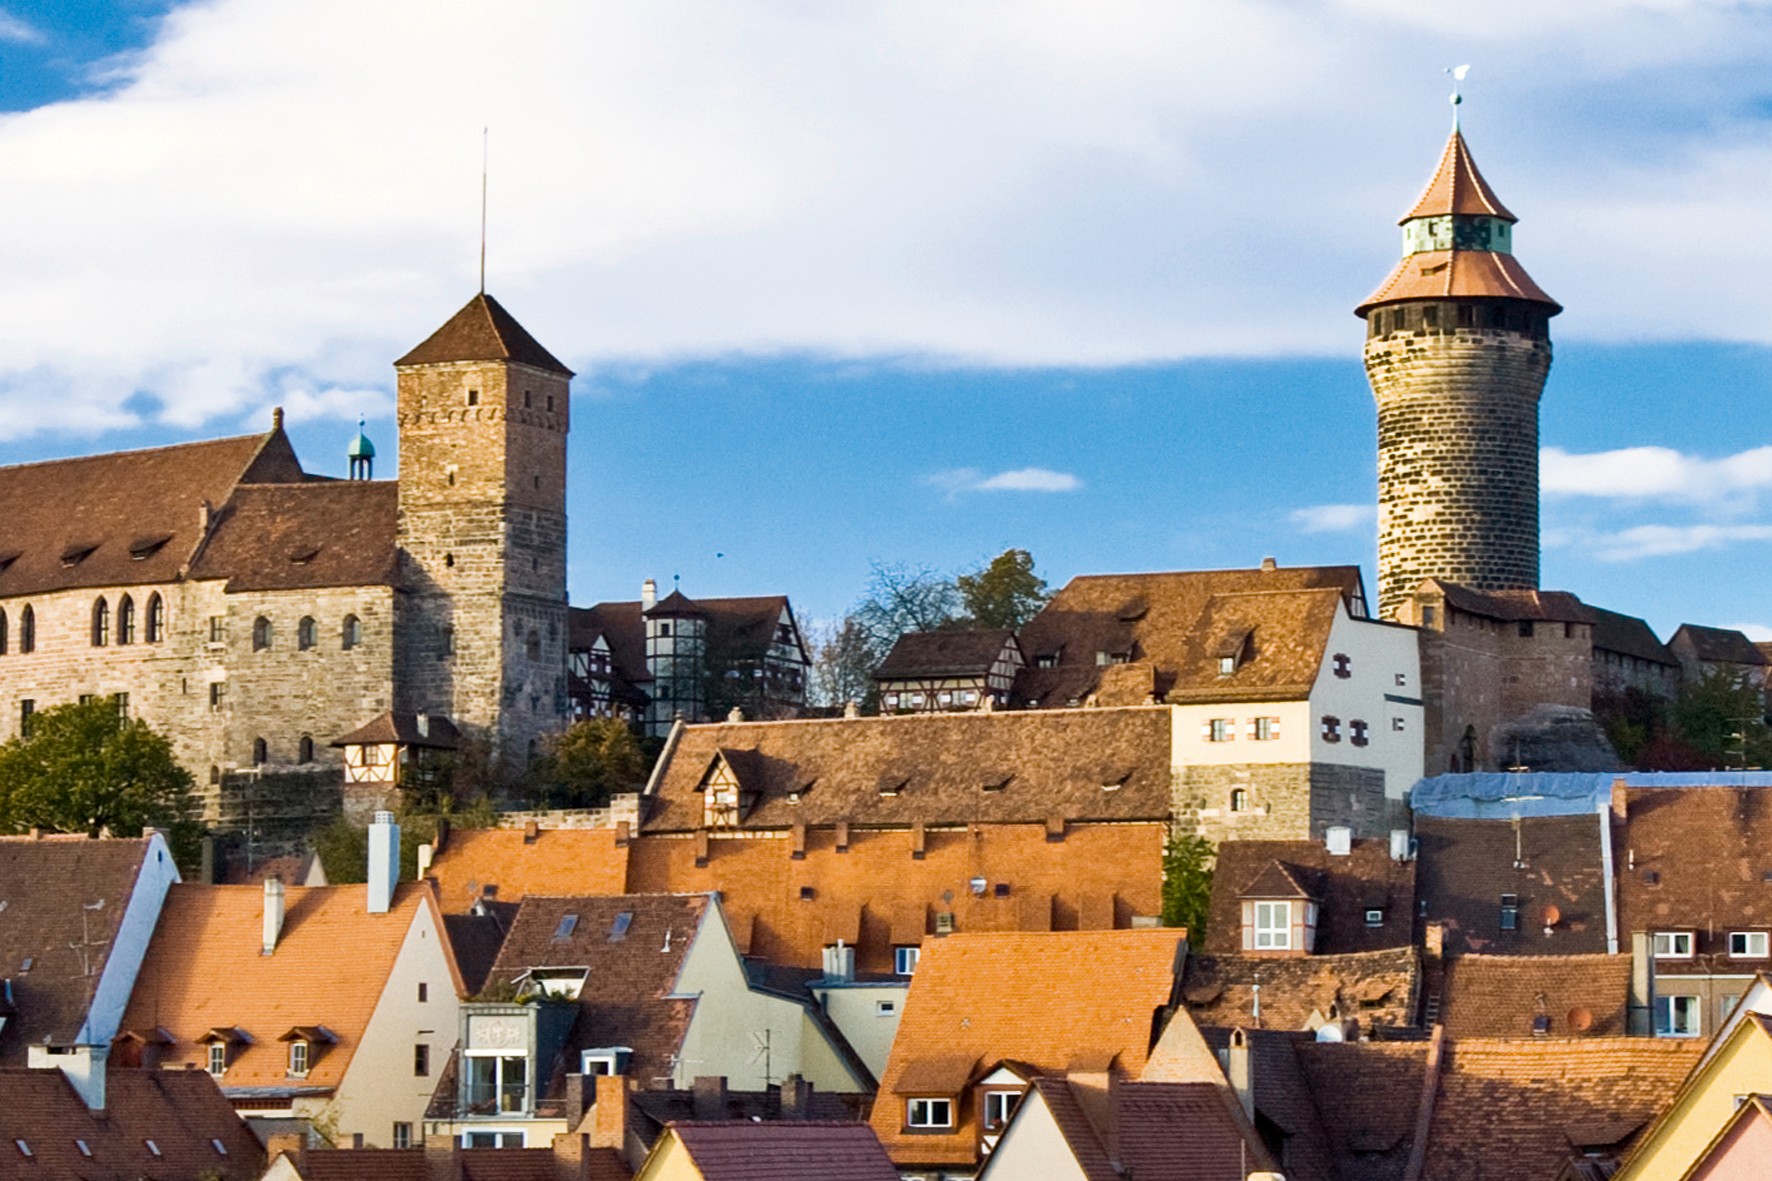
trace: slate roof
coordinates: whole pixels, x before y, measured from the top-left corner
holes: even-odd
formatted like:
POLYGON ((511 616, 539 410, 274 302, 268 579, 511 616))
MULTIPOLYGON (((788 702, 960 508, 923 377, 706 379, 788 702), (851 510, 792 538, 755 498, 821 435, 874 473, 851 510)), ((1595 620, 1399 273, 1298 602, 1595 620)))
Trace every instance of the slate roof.
POLYGON ((294 484, 247 484, 236 489, 221 510, 211 537, 191 563, 191 578, 225 578, 230 592, 353 586, 397 586, 397 484, 392 481, 317 481, 294 484))
POLYGON ((923 677, 986 675, 1006 646, 1015 643, 1014 633, 1008 629, 950 629, 926 632, 910 632, 902 635, 874 674, 875 681, 923 677))
POLYGON ((436 882, 439 904, 448 913, 466 912, 482 897, 513 904, 530 895, 612 895, 627 890, 629 847, 618 842, 616 829, 539 829, 532 839, 523 828, 452 829, 435 856, 428 876, 436 882))
MULTIPOLYGON (((365 886, 286 887, 286 916, 274 955, 263 955, 263 889, 254 887, 174 884, 169 892, 122 1022, 125 1032, 164 1027, 175 1039, 162 1053, 165 1064, 204 1064, 206 1046, 198 1040, 212 1029, 236 1027, 252 1039, 235 1047, 222 1082, 223 1088, 288 1087, 286 1046, 277 1039, 296 1026, 324 1026, 336 1037, 335 1043, 318 1048, 302 1087, 334 1089, 345 1075, 420 907, 435 905, 424 886, 400 885, 388 914, 368 913, 365 886)), ((459 979, 432 982, 435 987, 459 988, 459 979)))
POLYGON ((839 851, 835 830, 824 828, 806 832, 803 858, 794 858, 794 839, 716 839, 708 841, 706 866, 697 868, 697 840, 652 835, 635 840, 629 848, 629 888, 638 892, 718 891, 741 950, 765 963, 821 971, 824 946, 839 936, 856 949, 856 970, 865 975, 892 974, 894 945, 929 942, 937 912, 953 913, 955 929, 965 932, 1127 927, 1135 915, 1156 916, 1161 910, 1161 861, 1167 826, 1156 823, 1073 826, 1062 841, 1049 841, 1044 825, 979 825, 969 830, 926 831, 920 859, 912 832, 851 829, 845 851, 839 851), (975 894, 970 883, 983 878, 983 893, 975 894))
POLYGON ((1595 612, 1570 592, 1526 589, 1518 590, 1481 591, 1436 579, 1424 581, 1423 589, 1436 591, 1443 595, 1448 606, 1466 613, 1509 622, 1553 622, 1596 623, 1595 612))
POLYGON ((516 902, 498 902, 482 897, 463 912, 443 914, 444 927, 462 976, 464 992, 471 996, 481 993, 518 910, 516 902))
POLYGON ((1645 620, 1589 605, 1588 610, 1596 617, 1592 643, 1596 650, 1607 651, 1666 666, 1677 666, 1678 660, 1665 644, 1660 641, 1645 620))
POLYGON ((1190 956, 1186 965, 1183 998, 1198 1024, 1217 1026, 1258 1025, 1267 1029, 1304 1030, 1314 1015, 1321 1021, 1336 1016, 1357 1019, 1363 1028, 1408 1026, 1414 1023, 1420 976, 1418 957, 1412 945, 1386 950, 1349 954, 1288 957, 1218 954, 1190 956), (1259 1020, 1255 1015, 1259 995, 1259 1020))
POLYGON ((742 753, 734 762, 742 792, 755 800, 739 825, 752 829, 851 822, 883 827, 909 824, 1039 822, 1058 815, 1074 820, 1166 819, 1170 809, 1171 720, 1169 708, 1133 708, 941 714, 687 726, 656 770, 645 831, 693 831, 704 824, 703 779, 717 753, 742 753))
POLYGON ((1386 839, 1353 840, 1348 856, 1331 855, 1322 841, 1224 841, 1218 846, 1207 929, 1200 949, 1212 953, 1236 953, 1242 951, 1240 898, 1257 896, 1275 866, 1283 866, 1319 905, 1315 951, 1319 954, 1338 954, 1407 946, 1412 942, 1415 902, 1416 862, 1392 859, 1386 839), (1382 909, 1383 923, 1375 928, 1366 924, 1366 910, 1382 909))
POLYGON ((1538 955, 1600 953, 1608 951, 1604 871, 1601 844, 1601 819, 1593 814, 1566 816, 1527 816, 1518 820, 1445 818, 1416 813, 1415 826, 1418 853, 1417 894, 1422 924, 1442 924, 1446 955, 1469 953, 1538 955), (1519 909, 1517 930, 1501 930, 1501 899, 1514 894, 1519 909), (1551 936, 1544 936, 1545 906, 1555 904, 1560 914, 1551 936))
POLYGON ((534 339, 496 299, 483 292, 475 296, 433 334, 397 361, 396 367, 467 361, 510 361, 572 377, 572 372, 534 339))
MULTIPOLYGON (((632 895, 567 897, 531 895, 523 900, 488 979, 512 983, 529 970, 545 967, 589 967, 578 1001, 578 1014, 566 1047, 569 1054, 584 1048, 619 1045, 632 1047, 629 1073, 644 1086, 673 1074, 673 1056, 682 1044, 696 1002, 671 998, 690 946, 710 911, 708 895, 632 895), (566 915, 578 916, 566 936, 556 938, 566 915), (625 913, 631 918, 618 929, 616 918, 625 913)), ((538 1081, 551 1073, 547 1065, 539 1064, 538 1081)))
POLYGON ((1449 1039, 1429 1136, 1424 1181, 1462 1181, 1474 1177, 1555 1177, 1562 1164, 1585 1149, 1609 1152, 1629 1145, 1665 1107, 1703 1051, 1703 1044, 1693 1040, 1623 1037, 1525 1040, 1449 1039))
POLYGON ((1455 129, 1450 136, 1434 174, 1419 198, 1398 224, 1417 218, 1448 215, 1485 215, 1500 218, 1511 223, 1517 220, 1498 199, 1478 169, 1460 132, 1455 129))
POLYGON ((1440 1018, 1448 1036, 1514 1038, 1537 1036, 1623 1037, 1631 971, 1631 956, 1602 954, 1527 956, 1464 955, 1445 962, 1440 1018), (1543 1036, 1535 1033, 1535 1019, 1542 1016, 1549 1020, 1543 1036))
POLYGON ((1337 1164, 1339 1176, 1367 1181, 1402 1181, 1415 1141, 1430 1046, 1426 1041, 1320 1043, 1301 1039, 1293 1045, 1317 1105, 1328 1153, 1337 1164))
POLYGON ((115 1068, 107 1071, 104 1111, 91 1111, 59 1069, 0 1068, 0 1141, 6 1148, 0 1159, 0 1178, 78 1178, 84 1181, 136 1181, 140 1178, 217 1178, 238 1181, 259 1177, 264 1165, 264 1152, 252 1130, 242 1121, 207 1073, 200 1071, 154 1071, 115 1068), (28 1159, 15 1145, 20 1141, 31 1148, 28 1159), (79 1151, 83 1141, 91 1155, 79 1151))
POLYGON ((443 750, 454 750, 459 746, 460 732, 449 718, 436 714, 426 715, 424 724, 420 725, 419 714, 387 711, 362 726, 332 741, 331 746, 393 744, 443 750))
POLYGON ((1739 962, 1729 965, 1725 939, 1729 929, 1772 930, 1772 855, 1764 835, 1772 828, 1772 793, 1761 787, 1625 788, 1618 798, 1624 809, 1622 823, 1613 824, 1618 865, 1621 931, 1684 929, 1698 932, 1700 955, 1691 961, 1663 960, 1657 963, 1658 973, 1744 969, 1739 962))
POLYGON ((897 1181, 898 1173, 870 1127, 865 1123, 805 1121, 763 1123, 694 1121, 674 1123, 666 1131, 683 1145, 703 1181, 822 1181, 839 1177, 847 1181, 897 1181))
POLYGON ((0 599, 72 588, 168 583, 176 580, 200 543, 200 507, 205 501, 219 509, 241 484, 298 483, 306 478, 280 426, 265 434, 0 467, 0 569, 0 599))
MULTIPOLYGON (((1096 690, 1106 670, 1097 663, 1097 652, 1120 654, 1153 667, 1152 690, 1160 701, 1174 687, 1185 668, 1198 684, 1198 629, 1203 612, 1214 595, 1334 588, 1364 611, 1364 592, 1358 567, 1338 566, 1078 576, 1065 585, 1021 631, 1021 644, 1030 665, 1017 678, 1014 700, 1051 708, 1082 702, 1096 690), (1057 660, 1054 668, 1037 668, 1042 656, 1057 660)), ((1209 671, 1216 678, 1215 659, 1209 671)))
POLYGON ((28 1045, 48 1041, 71 1043, 83 1026, 92 997, 115 941, 150 842, 146 839, 89 839, 83 836, 0 837, 0 975, 10 982, 13 1014, 6 1019, 0 1043, 0 1064, 23 1067, 28 1045))
POLYGON ((1069 1068, 1100 1070, 1115 1067, 1136 1078, 1155 1038, 1157 1015, 1173 998, 1181 931, 1162 929, 1031 934, 956 934, 927 944, 912 981, 870 1121, 896 1163, 972 1163, 977 1158, 976 1113, 963 1103, 952 1134, 903 1132, 903 1077, 957 1062, 956 1077, 968 1081, 1008 1059, 1038 1074, 1062 1074, 1069 1068))
POLYGON ((1677 650, 1690 651, 1695 659, 1709 663, 1730 663, 1754 666, 1767 665, 1768 657, 1739 630, 1719 628, 1682 623, 1668 643, 1677 650))

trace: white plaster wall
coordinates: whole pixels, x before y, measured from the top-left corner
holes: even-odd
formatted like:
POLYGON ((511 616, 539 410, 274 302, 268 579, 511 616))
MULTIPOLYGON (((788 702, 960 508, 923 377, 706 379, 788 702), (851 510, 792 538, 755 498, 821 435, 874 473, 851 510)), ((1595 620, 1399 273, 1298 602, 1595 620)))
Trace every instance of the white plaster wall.
POLYGON ((883 1075, 908 993, 908 982, 850 984, 814 989, 828 1016, 877 1079, 883 1075), (876 1011, 876 1003, 887 1000, 895 1004, 891 1016, 879 1016, 876 1011))
POLYGON ((1420 704, 1421 690, 1418 638, 1414 629, 1372 621, 1351 619, 1339 608, 1321 669, 1311 695, 1309 722, 1310 758, 1316 762, 1378 768, 1385 772, 1387 797, 1401 800, 1423 772, 1424 710, 1420 704), (1340 718, 1341 742, 1324 741, 1320 720, 1325 714, 1340 718), (1366 720, 1370 742, 1364 748, 1352 745, 1350 720, 1366 720), (1344 679, 1334 676, 1334 654, 1348 655, 1350 676, 1344 679), (1403 729, 1395 729, 1394 720, 1401 720, 1403 729))
POLYGON ((1035 1090, 1030 1089, 977 1178, 981 1181, 1087 1181, 1068 1144, 1058 1130, 1044 1101, 1035 1090))
POLYGON ((1305 701, 1186 705, 1175 707, 1174 746, 1177 766, 1298 764, 1311 758, 1311 716, 1309 703, 1305 701), (1259 741, 1250 737, 1250 724, 1258 717, 1279 718, 1279 738, 1259 741), (1234 736, 1230 741, 1214 742, 1207 739, 1205 726, 1218 717, 1234 721, 1234 736))

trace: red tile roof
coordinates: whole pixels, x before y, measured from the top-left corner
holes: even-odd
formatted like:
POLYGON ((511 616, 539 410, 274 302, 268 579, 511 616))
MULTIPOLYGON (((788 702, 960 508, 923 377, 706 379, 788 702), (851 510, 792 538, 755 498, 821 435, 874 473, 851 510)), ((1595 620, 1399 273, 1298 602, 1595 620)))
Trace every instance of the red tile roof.
POLYGON ((523 829, 451 830, 432 863, 429 876, 436 881, 439 903, 447 913, 467 912, 482 896, 509 903, 521 902, 528 895, 612 895, 627 891, 629 848, 618 843, 615 829, 539 829, 532 840, 523 829))
POLYGON ((836 1177, 849 1181, 897 1181, 898 1173, 870 1127, 861 1123, 804 1122, 684 1122, 671 1124, 666 1133, 680 1141, 703 1181, 825 1181, 836 1177))
POLYGON ((1293 1045, 1315 1100, 1328 1150, 1340 1166, 1339 1175, 1369 1181, 1401 1181, 1414 1144, 1430 1046, 1425 1041, 1320 1043, 1300 1040, 1293 1045))
POLYGON ((1259 1147, 1245 1143, 1226 1104, 1224 1087, 1208 1082, 1126 1082, 1101 1097, 1061 1077, 1036 1079, 1034 1085, 1087 1181, 1116 1181, 1125 1176, 1144 1181, 1193 1181, 1207 1177, 1239 1178, 1260 1154, 1259 1147), (1091 1118, 1091 1108, 1112 1104, 1113 1111, 1100 1113, 1118 1129, 1110 1156, 1107 1129, 1091 1118))
POLYGON ((467 361, 511 361, 569 376, 573 373, 542 346, 492 297, 482 292, 474 297, 438 330, 396 362, 396 367, 467 361))
POLYGON ((1449 138, 1433 177, 1413 207, 1399 220, 1399 224, 1416 218, 1449 215, 1488 215, 1512 222, 1518 221, 1501 203, 1480 173, 1460 132, 1455 129, 1449 138))
POLYGON ((1586 954, 1608 952, 1606 885, 1601 846, 1603 820, 1593 814, 1553 817, 1526 817, 1519 820, 1446 818, 1417 813, 1415 820, 1418 856, 1417 892, 1422 922, 1442 924, 1446 954, 1586 954), (1518 911, 1515 930, 1502 930, 1502 896, 1513 895, 1518 911), (1557 921, 1550 936, 1543 934, 1548 906, 1557 908, 1557 921))
POLYGON ((1631 970, 1630 955, 1593 955, 1498 956, 1466 955, 1446 961, 1440 1017, 1448 1036, 1522 1038, 1536 1035, 1535 1019, 1546 1019, 1545 1034, 1553 1036, 1617 1037, 1626 1034, 1625 1017, 1631 970))
POLYGON ((1560 312, 1561 306, 1538 286, 1512 254, 1478 250, 1422 251, 1402 257, 1385 281, 1355 309, 1362 316, 1378 305, 1405 300, 1462 298, 1508 298, 1540 303, 1560 312))
POLYGON ((1363 1028, 1411 1026, 1415 1022, 1420 976, 1419 960, 1413 946, 1351 954, 1284 957, 1232 954, 1190 956, 1186 966, 1184 998, 1194 1019, 1201 1025, 1254 1025, 1277 1030, 1305 1030, 1314 1016, 1320 1024, 1335 1015, 1357 1019, 1363 1028))

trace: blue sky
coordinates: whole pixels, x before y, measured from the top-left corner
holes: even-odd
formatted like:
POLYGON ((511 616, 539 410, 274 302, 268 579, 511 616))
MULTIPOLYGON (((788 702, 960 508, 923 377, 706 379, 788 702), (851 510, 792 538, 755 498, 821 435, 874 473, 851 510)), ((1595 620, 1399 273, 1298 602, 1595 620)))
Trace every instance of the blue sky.
POLYGON ((1472 60, 1464 124, 1480 165, 1521 219, 1516 250, 1537 280, 1565 303, 1545 405, 1544 581, 1669 629, 1682 620, 1772 628, 1762 572, 1772 548, 1772 243, 1757 232, 1772 173, 1772 13, 1764 4, 1602 3, 1577 15, 1503 2, 1478 32, 1430 7, 1369 0, 1316 4, 1011 3, 850 5, 534 2, 481 6, 213 0, 201 5, 65 3, 51 16, 0 6, 1 173, 9 187, 0 276, 0 463, 256 429, 282 403, 308 466, 337 473, 358 412, 391 457, 391 360, 447 317, 475 286, 480 128, 492 127, 491 290, 575 369, 571 582, 576 601, 632 596, 648 574, 697 594, 789 592, 803 616, 830 618, 856 597, 874 560, 963 569, 1011 545, 1030 548, 1054 583, 1083 572, 1246 564, 1372 561, 1373 417, 1352 309, 1395 261, 1397 217, 1428 176, 1447 128, 1442 66, 1472 60))

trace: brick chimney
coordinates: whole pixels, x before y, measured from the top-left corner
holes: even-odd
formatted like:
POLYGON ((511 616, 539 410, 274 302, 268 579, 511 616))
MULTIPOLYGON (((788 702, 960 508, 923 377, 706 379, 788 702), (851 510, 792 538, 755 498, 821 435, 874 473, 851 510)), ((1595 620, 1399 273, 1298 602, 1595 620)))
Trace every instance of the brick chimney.
POLYGON ((785 1120, 806 1120, 811 1118, 811 1105, 814 1088, 812 1083, 796 1073, 788 1075, 781 1085, 780 1094, 780 1117, 785 1120))
POLYGON ((463 1181, 463 1171, 458 1136, 446 1133, 426 1134, 424 1141, 424 1161, 426 1181, 463 1181))
POLYGON ((727 1081, 725 1076, 697 1076, 692 1082, 693 1116, 696 1120, 726 1120, 726 1097, 727 1081))
POLYGON ((595 1102, 595 1084, 598 1077, 579 1073, 568 1073, 565 1077, 563 1101, 566 1126, 569 1132, 576 1131, 595 1102))
POLYGON ((281 1132, 268 1134, 265 1144, 267 1161, 274 1162, 279 1155, 287 1155, 298 1173, 303 1173, 307 1146, 307 1135, 302 1132, 281 1132))
POLYGON ((627 1076, 613 1075, 597 1075, 595 1081, 594 1104, 591 1111, 591 1142, 594 1147, 615 1149, 625 1154, 628 1117, 629 1089, 627 1076))

